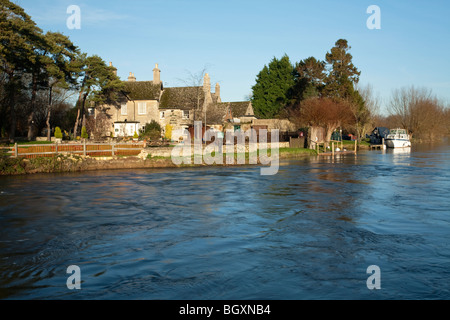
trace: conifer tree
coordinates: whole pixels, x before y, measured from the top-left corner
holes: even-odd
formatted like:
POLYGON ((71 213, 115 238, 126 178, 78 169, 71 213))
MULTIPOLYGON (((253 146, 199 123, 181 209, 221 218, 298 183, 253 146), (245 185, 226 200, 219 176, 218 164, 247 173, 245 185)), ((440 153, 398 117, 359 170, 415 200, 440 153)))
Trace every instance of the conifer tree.
POLYGON ((272 118, 277 117, 289 101, 289 97, 290 91, 294 84, 294 68, 288 56, 284 55, 281 59, 273 58, 270 63, 261 70, 256 79, 256 83, 252 88, 253 90, 252 103, 254 110, 256 116, 260 118, 272 118))

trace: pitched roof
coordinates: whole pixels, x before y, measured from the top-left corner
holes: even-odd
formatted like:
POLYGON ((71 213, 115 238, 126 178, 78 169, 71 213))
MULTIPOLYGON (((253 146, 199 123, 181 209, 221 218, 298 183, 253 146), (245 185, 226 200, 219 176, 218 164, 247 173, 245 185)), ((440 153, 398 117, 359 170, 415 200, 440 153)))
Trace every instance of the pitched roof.
POLYGON ((162 84, 155 84, 151 81, 138 81, 132 82, 126 81, 124 82, 125 86, 124 92, 131 100, 159 100, 162 88, 162 84))
POLYGON ((247 111, 251 103, 250 101, 243 101, 239 102, 223 102, 218 104, 225 105, 225 109, 228 105, 231 110, 232 115, 235 119, 236 118, 247 116, 254 116, 253 111, 251 114, 247 114, 247 111))
POLYGON ((213 103, 208 106, 206 110, 206 118, 207 122, 209 125, 214 124, 222 124, 225 120, 228 109, 228 104, 226 103, 213 103))
POLYGON ((159 108, 162 109, 172 109, 191 110, 203 107, 205 96, 203 89, 203 87, 199 86, 197 87, 178 87, 164 88, 163 93, 161 97, 159 108))

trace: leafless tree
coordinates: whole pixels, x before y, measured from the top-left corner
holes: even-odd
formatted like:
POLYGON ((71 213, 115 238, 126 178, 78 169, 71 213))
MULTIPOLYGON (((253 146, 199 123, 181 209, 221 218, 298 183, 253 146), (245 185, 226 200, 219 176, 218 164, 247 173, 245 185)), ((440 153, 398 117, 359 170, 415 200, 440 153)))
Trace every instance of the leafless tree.
POLYGON ((379 116, 381 100, 379 96, 374 94, 373 87, 369 84, 365 86, 357 86, 357 90, 362 98, 364 102, 364 107, 361 111, 354 103, 350 104, 351 110, 356 120, 355 124, 352 126, 357 135, 359 139, 364 138, 367 133, 375 126, 375 119, 379 116))
POLYGON ((191 104, 195 105, 194 112, 194 121, 200 121, 204 120, 205 114, 204 116, 203 103, 204 99, 203 84, 204 78, 207 72, 207 66, 204 66, 203 69, 196 73, 186 70, 187 75, 185 79, 177 79, 186 86, 193 88, 189 92, 189 96, 185 98, 189 99, 191 104))
POLYGON ((407 129, 412 136, 423 139, 429 139, 433 140, 443 135, 446 129, 446 122, 445 118, 446 110, 442 102, 437 97, 433 95, 431 90, 423 87, 418 89, 413 86, 394 90, 389 105, 389 112, 392 117, 400 127, 407 129))
POLYGON ((299 109, 292 114, 290 118, 295 123, 300 126, 317 126, 325 128, 325 138, 326 142, 330 142, 332 133, 338 128, 354 122, 354 116, 351 107, 347 101, 328 98, 309 98, 302 102, 299 109))

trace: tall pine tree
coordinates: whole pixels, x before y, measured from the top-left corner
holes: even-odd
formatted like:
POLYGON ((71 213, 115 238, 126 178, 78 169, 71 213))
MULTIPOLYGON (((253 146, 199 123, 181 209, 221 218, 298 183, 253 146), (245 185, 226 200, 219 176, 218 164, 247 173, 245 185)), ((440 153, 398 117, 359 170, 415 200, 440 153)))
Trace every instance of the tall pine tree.
POLYGON ((256 83, 252 88, 253 90, 252 103, 254 110, 256 116, 260 118, 276 118, 287 104, 289 103, 289 95, 294 83, 294 68, 288 56, 284 55, 281 59, 273 58, 271 62, 261 70, 256 79, 256 83))

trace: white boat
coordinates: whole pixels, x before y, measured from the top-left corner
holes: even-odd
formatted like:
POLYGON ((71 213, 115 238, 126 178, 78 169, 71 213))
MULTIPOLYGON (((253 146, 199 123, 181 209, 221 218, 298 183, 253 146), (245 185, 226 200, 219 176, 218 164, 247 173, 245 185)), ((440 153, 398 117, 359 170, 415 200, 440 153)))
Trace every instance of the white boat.
POLYGON ((411 145, 410 138, 405 129, 391 129, 385 140, 385 143, 387 147, 392 148, 406 148, 411 147, 411 145))

